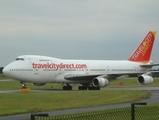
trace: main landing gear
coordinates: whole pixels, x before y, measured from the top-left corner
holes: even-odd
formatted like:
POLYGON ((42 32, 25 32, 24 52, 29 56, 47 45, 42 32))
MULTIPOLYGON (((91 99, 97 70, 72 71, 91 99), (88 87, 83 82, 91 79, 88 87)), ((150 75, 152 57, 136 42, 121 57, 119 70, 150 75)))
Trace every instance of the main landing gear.
POLYGON ((94 87, 92 84, 91 86, 88 84, 82 84, 82 86, 79 86, 78 89, 81 90, 100 90, 100 87, 94 87))
POLYGON ((68 84, 65 85, 67 86, 63 86, 63 90, 72 90, 72 86, 68 84))
MULTIPOLYGON (((100 87, 95 87, 92 85, 86 84, 82 84, 82 86, 80 86, 79 85, 78 90, 100 90, 100 87)), ((64 87, 63 85, 63 90, 72 90, 72 86, 68 84, 67 83, 64 87)))

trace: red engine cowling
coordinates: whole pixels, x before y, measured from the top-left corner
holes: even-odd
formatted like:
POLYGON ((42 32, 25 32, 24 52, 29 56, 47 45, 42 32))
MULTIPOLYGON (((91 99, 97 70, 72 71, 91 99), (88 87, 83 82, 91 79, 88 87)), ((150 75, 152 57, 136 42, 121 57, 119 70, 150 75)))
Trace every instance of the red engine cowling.
POLYGON ((154 80, 153 77, 152 77, 148 75, 144 75, 144 74, 138 77, 138 83, 143 85, 147 85, 153 83, 154 80))

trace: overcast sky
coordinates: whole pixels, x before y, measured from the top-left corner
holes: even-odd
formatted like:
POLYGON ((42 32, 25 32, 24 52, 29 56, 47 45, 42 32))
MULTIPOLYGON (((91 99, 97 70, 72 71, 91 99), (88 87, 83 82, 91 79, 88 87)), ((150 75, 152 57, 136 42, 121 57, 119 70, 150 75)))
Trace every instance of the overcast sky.
MULTIPOLYGON (((60 58, 75 59, 109 59, 107 60, 116 59, 128 59, 132 53, 141 41, 150 30, 154 30, 159 31, 159 0, 0 0, 0 66, 4 66, 15 59, 17 56, 26 54, 43 55, 60 58)), ((155 62, 159 62, 159 36, 157 32, 156 39, 151 59, 155 62)))

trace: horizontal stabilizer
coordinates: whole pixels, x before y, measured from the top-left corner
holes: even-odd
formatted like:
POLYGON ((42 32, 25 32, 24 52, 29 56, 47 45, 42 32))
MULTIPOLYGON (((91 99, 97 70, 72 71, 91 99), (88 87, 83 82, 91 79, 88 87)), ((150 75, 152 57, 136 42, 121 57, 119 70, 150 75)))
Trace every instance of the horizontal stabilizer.
POLYGON ((159 66, 159 64, 150 64, 146 65, 139 65, 142 67, 148 67, 159 66))

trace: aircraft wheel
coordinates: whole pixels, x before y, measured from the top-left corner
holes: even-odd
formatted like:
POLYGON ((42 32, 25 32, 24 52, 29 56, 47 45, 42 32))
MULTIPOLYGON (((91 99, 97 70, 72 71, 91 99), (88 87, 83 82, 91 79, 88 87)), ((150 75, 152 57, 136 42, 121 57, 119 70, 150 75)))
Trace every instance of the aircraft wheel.
POLYGON ((100 90, 100 87, 97 87, 97 90, 100 90))
POLYGON ((94 87, 93 90, 100 90, 100 87, 94 87))
POLYGON ((87 89, 92 90, 100 90, 100 87, 90 87, 87 89))
POLYGON ((72 86, 68 86, 68 90, 72 90, 72 86))
POLYGON ((81 90, 82 90, 82 86, 79 86, 78 89, 81 90))
POLYGON ((90 87, 87 89, 91 90, 94 88, 90 87))
POLYGON ((72 86, 68 85, 70 86, 63 86, 63 90, 72 90, 72 86))
POLYGON ((66 86, 63 86, 63 90, 66 90, 66 86))
POLYGON ((83 86, 83 90, 87 90, 87 87, 83 86))
POLYGON ((87 90, 87 87, 83 86, 79 86, 78 89, 81 90, 87 90))

